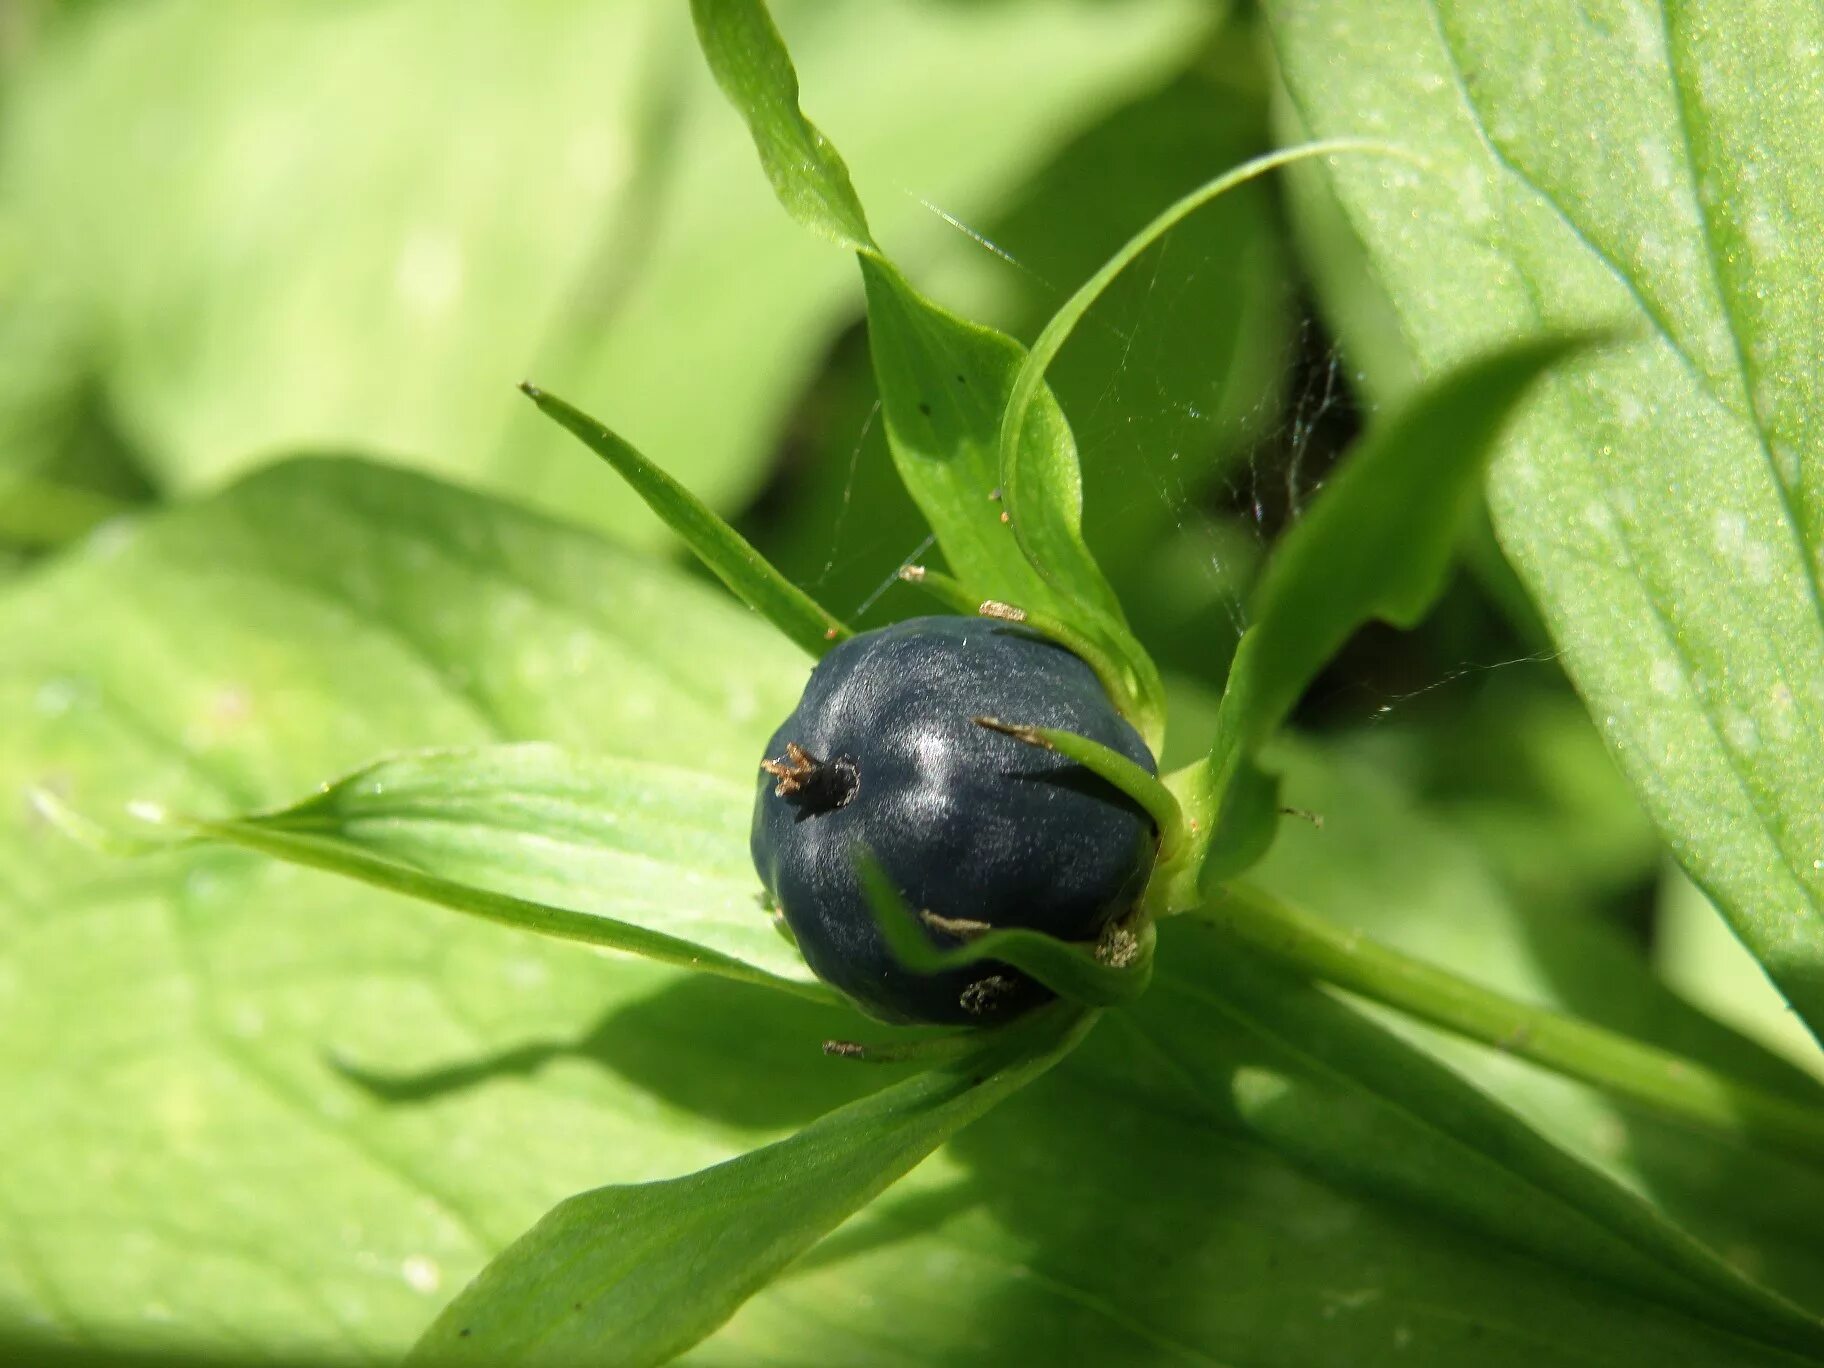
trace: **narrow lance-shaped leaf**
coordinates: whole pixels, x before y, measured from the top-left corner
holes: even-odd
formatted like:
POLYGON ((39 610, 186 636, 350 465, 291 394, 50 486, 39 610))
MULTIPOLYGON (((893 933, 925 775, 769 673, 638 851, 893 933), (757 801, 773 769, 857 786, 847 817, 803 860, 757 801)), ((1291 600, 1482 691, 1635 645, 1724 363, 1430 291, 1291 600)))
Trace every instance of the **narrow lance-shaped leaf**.
POLYGON ((414 1352, 413 1362, 518 1365, 593 1363, 606 1368, 636 1368, 663 1363, 706 1336, 790 1263, 959 1130, 1058 1062, 1087 1032, 1095 1015, 1057 1006, 987 1037, 978 1051, 831 1112, 789 1138, 704 1171, 666 1182, 604 1188, 566 1200, 490 1264, 435 1321, 414 1352))
POLYGON ((1024 439, 1045 449, 1032 460, 1025 516, 1052 532, 1031 542, 1032 560, 1016 535, 1001 497, 1000 426, 1025 356, 1018 342, 992 329, 965 322, 922 297, 874 243, 839 154, 801 112, 789 53, 759 0, 694 0, 699 41, 718 82, 748 124, 780 202, 800 223, 858 252, 866 291, 871 345, 888 442, 902 478, 929 523, 951 568, 974 592, 1077 621, 1125 666, 1127 686, 1119 699, 1156 742, 1161 712, 1156 670, 1129 632, 1114 593, 1082 540, 1080 479, 1074 442, 1056 398, 1041 385, 1030 399, 1024 439))
POLYGON ((684 540, 691 550, 733 593, 813 656, 821 656, 833 643, 850 635, 849 630, 789 580, 721 517, 612 430, 562 400, 528 383, 520 387, 543 411, 585 443, 615 469, 663 521, 684 540))
POLYGON ((827 1000, 834 995, 814 980, 793 947, 769 925, 745 851, 751 790, 734 782, 653 763, 577 757, 549 745, 527 744, 409 754, 376 762, 286 809, 221 820, 165 817, 168 826, 361 880, 495 922, 827 1000))
POLYGON ((975 964, 1004 963, 1022 971, 1062 997, 1084 1005, 1102 1007, 1132 1001, 1144 992, 1151 979, 1154 938, 1151 926, 1112 926, 1096 944, 1071 943, 1029 928, 960 924, 936 918, 911 909, 869 851, 857 851, 856 866, 876 921, 897 960, 915 972, 935 974, 975 964), (962 943, 946 947, 933 944, 919 923, 962 937, 962 943))
MULTIPOLYGON (((1236 831, 1260 832, 1260 824, 1223 811, 1237 793, 1265 803, 1272 790, 1248 772, 1255 752, 1284 720, 1307 684, 1356 628, 1372 617, 1408 627, 1423 614, 1440 588, 1460 524, 1502 427, 1532 382, 1581 343, 1559 337, 1519 343, 1466 365, 1421 392, 1381 422, 1353 449, 1305 518, 1287 533, 1252 600, 1253 623, 1240 642, 1221 704, 1210 755, 1195 783, 1195 811, 1236 831)), ((1235 872, 1236 861, 1217 850, 1204 881, 1235 872)))

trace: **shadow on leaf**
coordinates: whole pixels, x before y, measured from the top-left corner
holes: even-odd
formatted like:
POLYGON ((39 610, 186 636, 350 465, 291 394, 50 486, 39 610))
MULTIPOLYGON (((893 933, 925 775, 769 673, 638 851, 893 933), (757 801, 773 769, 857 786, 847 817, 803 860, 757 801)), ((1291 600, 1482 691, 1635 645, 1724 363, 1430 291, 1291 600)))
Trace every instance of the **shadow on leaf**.
POLYGON ((536 1041, 437 1068, 409 1073, 389 1073, 335 1058, 329 1062, 339 1074, 381 1102, 404 1106, 421 1105, 502 1079, 528 1077, 563 1061, 582 1061, 607 1069, 670 1105, 724 1125, 760 1131, 793 1129, 902 1075, 892 1066, 858 1066, 824 1056, 823 1040, 880 1033, 855 1012, 808 1003, 770 990, 703 976, 691 976, 607 1014, 577 1036, 536 1041))

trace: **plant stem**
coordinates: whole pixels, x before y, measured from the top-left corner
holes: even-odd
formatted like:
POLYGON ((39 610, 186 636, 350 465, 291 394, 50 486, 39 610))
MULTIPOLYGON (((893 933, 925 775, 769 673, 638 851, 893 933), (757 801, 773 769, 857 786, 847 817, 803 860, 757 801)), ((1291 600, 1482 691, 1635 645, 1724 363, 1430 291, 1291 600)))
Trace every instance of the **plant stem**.
POLYGON ((1270 957, 1305 974, 1400 1012, 1687 1122, 1747 1136, 1811 1162, 1824 1162, 1824 1110, 1772 1094, 1700 1063, 1571 1016, 1518 1001, 1295 908, 1254 886, 1229 884, 1223 895, 1198 911, 1270 957))

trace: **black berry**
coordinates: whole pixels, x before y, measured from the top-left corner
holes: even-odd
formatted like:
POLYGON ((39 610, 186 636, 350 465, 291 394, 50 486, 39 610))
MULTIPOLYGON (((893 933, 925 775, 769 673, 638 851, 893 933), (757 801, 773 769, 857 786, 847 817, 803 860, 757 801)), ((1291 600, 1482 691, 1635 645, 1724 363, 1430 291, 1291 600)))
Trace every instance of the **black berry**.
MULTIPOLYGON (((1046 990, 1007 966, 985 962, 937 975, 913 974, 898 963, 882 937, 855 868, 857 849, 869 850, 910 907, 941 920, 1035 929, 1070 941, 1090 941, 1137 899, 1152 865, 1156 834, 1145 813, 1112 786, 1064 757, 974 724, 975 716, 1074 732, 1109 746, 1153 772, 1154 760, 1138 733, 1119 715, 1090 668, 1073 653, 1021 626, 980 618, 930 616, 858 636, 831 651, 816 667, 796 710, 773 735, 760 778, 751 842, 754 864, 811 968, 876 1017, 894 1021, 985 1022, 1006 1018, 1047 998, 1046 990)), ((927 924, 923 930, 936 945, 956 944, 957 936, 927 924)))

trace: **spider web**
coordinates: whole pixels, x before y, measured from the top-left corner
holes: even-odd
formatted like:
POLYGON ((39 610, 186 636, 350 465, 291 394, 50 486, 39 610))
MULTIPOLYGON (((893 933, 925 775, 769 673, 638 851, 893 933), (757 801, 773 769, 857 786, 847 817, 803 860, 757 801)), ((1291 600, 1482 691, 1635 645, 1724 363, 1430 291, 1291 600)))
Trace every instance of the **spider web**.
MULTIPOLYGON (((1222 376, 1189 377, 1159 365, 1161 349, 1184 336, 1182 311, 1196 303, 1202 276, 1227 264, 1193 258, 1168 235, 1130 268, 1128 290, 1097 305, 1080 326, 1105 368, 1094 381, 1061 393, 1085 469, 1087 525, 1096 552, 1096 524, 1156 526, 1166 536, 1164 573, 1185 596, 1211 606, 1198 630, 1221 632, 1224 656, 1249 626, 1248 592, 1277 540, 1303 517, 1363 424, 1357 383, 1306 294, 1300 294, 1276 370, 1243 397, 1226 388, 1222 376), (1138 453, 1131 433, 1142 426, 1152 446, 1138 453)), ((1497 644, 1486 656, 1436 666, 1431 676, 1395 689, 1370 677, 1325 677, 1313 691, 1337 720, 1378 723, 1422 699, 1433 701, 1488 671, 1551 664, 1556 652, 1506 649, 1497 644)), ((850 517, 858 469, 880 423, 877 402, 859 426, 849 450, 846 478, 821 571, 805 583, 815 593, 839 566, 855 558, 869 531, 850 517)), ((924 203, 999 272, 1009 276, 1048 312, 1069 294, 981 232, 939 206, 924 203)), ((898 582, 896 570, 928 556, 934 541, 928 534, 908 542, 891 571, 854 603, 841 605, 851 622, 870 612, 898 582)), ((1209 348, 1217 358, 1249 340, 1209 348)), ((1150 646, 1168 645, 1137 623, 1150 646)))

